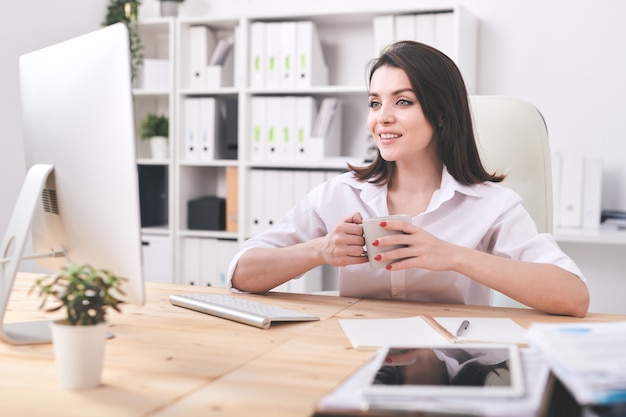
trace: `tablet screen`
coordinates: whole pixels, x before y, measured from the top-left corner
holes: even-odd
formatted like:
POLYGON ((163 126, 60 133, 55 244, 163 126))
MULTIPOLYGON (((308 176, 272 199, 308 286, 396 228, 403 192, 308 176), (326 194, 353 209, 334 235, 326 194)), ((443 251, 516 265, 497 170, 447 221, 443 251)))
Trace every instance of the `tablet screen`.
POLYGON ((397 348, 382 348, 377 357, 376 373, 372 375, 365 389, 364 395, 374 397, 416 397, 448 396, 452 397, 471 396, 512 397, 523 395, 524 389, 519 351, 516 345, 472 345, 468 344, 425 347, 397 348))

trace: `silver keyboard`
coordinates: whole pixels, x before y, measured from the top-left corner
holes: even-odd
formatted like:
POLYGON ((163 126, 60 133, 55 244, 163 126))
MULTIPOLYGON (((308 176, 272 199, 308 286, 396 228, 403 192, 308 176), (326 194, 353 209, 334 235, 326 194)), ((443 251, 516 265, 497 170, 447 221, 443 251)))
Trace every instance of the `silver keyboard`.
POLYGON ((178 294, 169 296, 169 301, 173 305, 254 326, 259 328, 266 329, 274 322, 297 321, 312 321, 319 320, 319 317, 306 313, 253 301, 239 297, 233 296, 213 294, 178 294))

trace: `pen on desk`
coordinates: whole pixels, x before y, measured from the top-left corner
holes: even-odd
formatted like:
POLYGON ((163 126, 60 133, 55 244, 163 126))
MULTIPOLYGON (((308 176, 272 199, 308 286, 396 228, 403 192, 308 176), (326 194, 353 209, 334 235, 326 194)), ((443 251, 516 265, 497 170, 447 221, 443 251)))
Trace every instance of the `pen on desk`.
POLYGON ((456 336, 458 337, 463 335, 463 334, 467 329, 469 327, 470 323, 468 320, 463 320, 456 332, 456 336))

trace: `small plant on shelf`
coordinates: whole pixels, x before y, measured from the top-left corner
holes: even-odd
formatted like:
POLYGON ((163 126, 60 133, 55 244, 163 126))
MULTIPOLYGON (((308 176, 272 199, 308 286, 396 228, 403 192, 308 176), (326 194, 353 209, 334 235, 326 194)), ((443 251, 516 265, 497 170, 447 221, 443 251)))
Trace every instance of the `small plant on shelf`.
POLYGON ((44 308, 50 296, 54 298, 60 303, 45 310, 47 312, 53 312, 65 308, 67 324, 74 326, 83 326, 94 325, 105 322, 107 310, 110 308, 121 313, 119 306, 124 302, 117 298, 116 294, 124 295, 121 286, 127 278, 117 276, 105 269, 96 269, 88 265, 81 266, 70 264, 56 274, 37 279, 28 293, 38 290, 43 300, 39 308, 44 308))
POLYGON ((140 127, 140 137, 143 139, 149 139, 153 137, 169 137, 169 118, 165 115, 160 115, 149 113, 142 121, 140 127))
POLYGON ((133 81, 137 78, 139 71, 143 64, 143 52, 144 48, 139 34, 138 23, 138 11, 142 1, 136 0, 109 0, 106 16, 101 26, 108 26, 119 22, 123 22, 127 26, 129 34, 129 40, 131 59, 131 76, 133 81))

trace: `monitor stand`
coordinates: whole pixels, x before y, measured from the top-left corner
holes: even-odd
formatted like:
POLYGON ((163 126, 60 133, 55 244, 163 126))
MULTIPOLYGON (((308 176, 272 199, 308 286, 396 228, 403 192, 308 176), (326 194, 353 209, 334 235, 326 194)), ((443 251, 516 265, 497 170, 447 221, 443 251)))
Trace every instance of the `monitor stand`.
POLYGON ((4 323, 4 318, 20 262, 23 258, 23 251, 30 229, 32 220, 41 194, 49 175, 54 169, 53 165, 37 164, 28 171, 0 247, 0 338, 6 342, 13 344, 25 344, 48 343, 52 340, 48 325, 49 321, 42 321, 15 323, 4 323))

